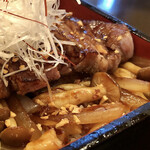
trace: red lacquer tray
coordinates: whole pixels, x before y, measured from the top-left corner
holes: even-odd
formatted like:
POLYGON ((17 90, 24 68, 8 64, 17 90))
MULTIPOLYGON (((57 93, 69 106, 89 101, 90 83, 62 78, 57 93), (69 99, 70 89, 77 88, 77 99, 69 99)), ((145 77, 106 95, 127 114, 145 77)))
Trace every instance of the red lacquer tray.
MULTIPOLYGON (((139 108, 124 116, 95 131, 94 132, 83 137, 74 142, 67 145, 60 150, 87 150, 91 149, 96 150, 122 150, 126 149, 131 150, 129 149, 136 150, 149 150, 150 148, 150 144, 149 140, 150 134, 150 103, 147 103, 139 108)), ((61 0, 61 8, 65 8, 68 12, 73 12, 74 17, 77 17, 81 19, 96 20, 100 20, 108 22, 110 22, 125 23, 118 19, 104 13, 89 5, 85 3, 82 3, 82 5, 78 5, 75 0, 61 0)), ((135 50, 135 55, 150 59, 150 38, 146 36, 141 33, 136 29, 131 27, 130 25, 126 24, 129 28, 131 30, 134 42, 135 50)))

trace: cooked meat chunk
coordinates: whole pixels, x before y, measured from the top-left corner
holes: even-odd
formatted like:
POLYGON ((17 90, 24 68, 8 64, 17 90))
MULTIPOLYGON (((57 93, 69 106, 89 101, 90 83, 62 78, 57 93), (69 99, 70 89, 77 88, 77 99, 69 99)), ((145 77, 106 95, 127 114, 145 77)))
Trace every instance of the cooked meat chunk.
MULTIPOLYGON (((111 23, 107 23, 100 21, 93 21, 81 20, 71 17, 65 17, 61 24, 59 24, 57 29, 53 31, 54 35, 60 40, 65 40, 73 42, 77 45, 73 46, 69 45, 64 45, 64 55, 73 63, 69 63, 68 66, 59 65, 58 68, 55 68, 49 71, 45 72, 47 77, 49 81, 56 80, 60 78, 60 74, 63 75, 67 74, 71 72, 76 72, 92 74, 99 71, 111 72, 115 70, 121 62, 127 61, 128 59, 132 57, 133 53, 133 41, 130 33, 128 29, 125 25, 111 23)), ((18 93, 23 95, 29 92, 33 92, 42 88, 46 86, 46 82, 37 78, 33 71, 27 70, 13 75, 8 78, 10 88, 18 93)), ((25 62, 19 60, 16 62, 10 61, 8 65, 8 73, 18 70, 21 65, 26 66, 25 62)), ((8 88, 5 87, 3 82, 0 78, 0 98, 4 98, 9 95, 8 88)), ((48 64, 45 64, 45 68, 49 67, 48 64)), ((2 65, 4 61, 0 61, 0 65, 2 65)), ((58 49, 59 52, 59 46, 58 49)))
MULTIPOLYGON (((27 70, 26 71, 22 71, 13 75, 12 75, 8 77, 7 78, 8 83, 9 87, 5 88, 7 87, 5 86, 2 79, 0 79, 0 99, 5 98, 9 96, 10 92, 14 91, 18 93, 19 94, 23 95, 30 92, 33 92, 47 86, 47 83, 45 81, 38 78, 36 76, 33 71, 27 70), (11 91, 8 90, 11 89, 11 91)), ((8 67, 7 69, 9 74, 10 73, 16 71, 20 69, 20 66, 26 66, 26 63, 23 61, 19 59, 17 60, 19 61, 13 62, 11 59, 7 65, 8 67)), ((49 71, 45 72, 48 80, 50 81, 59 79, 60 78, 60 74, 57 68, 55 68, 49 71)), ((45 69, 46 69, 50 66, 47 64, 45 64, 45 69)), ((1 67, 3 63, 0 63, 0 67, 1 67)), ((0 62, 2 61, 0 58, 0 62)))
POLYGON ((109 52, 106 59, 107 59, 108 63, 108 71, 112 72, 116 70, 118 67, 121 61, 121 57, 120 53, 116 53, 112 51, 109 51, 109 52))
POLYGON ((78 64, 74 67, 75 70, 79 72, 82 72, 84 70, 85 73, 89 73, 94 74, 96 72, 100 71, 104 71, 106 72, 108 68, 108 61, 103 57, 96 52, 89 52, 85 55, 87 56, 78 64))
MULTIPOLYGON (((33 92, 47 86, 46 82, 37 78, 34 73, 34 72, 27 70, 25 71, 23 71, 19 73, 13 75, 9 77, 9 79, 11 86, 13 90, 17 91, 17 93, 23 95, 30 92, 33 92)), ((57 68, 55 68, 49 71, 45 72, 48 80, 50 81, 59 79, 60 77, 59 70, 58 72, 57 68)), ((20 60, 16 62, 14 62, 10 61, 9 64, 9 72, 12 72, 18 70, 20 65, 24 65, 26 64, 22 61, 20 60)), ((46 68, 49 66, 47 65, 44 67, 46 68)))
POLYGON ((0 99, 2 99, 8 97, 10 93, 9 91, 9 87, 6 88, 6 87, 3 82, 1 78, 0 81, 0 99))
MULTIPOLYGON (((16 91, 18 92, 16 93, 23 95, 30 92, 33 92, 47 86, 46 82, 37 78, 34 73, 28 70, 29 71, 24 71, 16 74, 10 77, 10 81, 12 85, 12 88, 16 91)), ((47 72, 46 74, 49 81, 50 81, 54 80, 59 79, 60 75, 58 70, 56 69, 58 68, 56 68, 52 69, 53 70, 47 72)))
POLYGON ((107 47, 113 50, 119 50, 121 52, 122 60, 122 61, 126 61, 133 56, 133 48, 134 50, 133 40, 131 35, 127 27, 128 26, 126 26, 122 24, 106 23, 102 21, 85 21, 84 19, 84 26, 86 26, 86 28, 91 28, 88 30, 92 30, 92 31, 96 37, 101 39, 107 47))
POLYGON ((58 39, 64 40, 68 40, 73 42, 77 45, 75 46, 65 46, 64 50, 67 57, 75 64, 76 64, 73 68, 75 71, 80 72, 84 72, 93 74, 94 73, 98 71, 112 71, 116 69, 120 63, 127 60, 133 56, 133 41, 130 33, 128 29, 125 25, 109 23, 107 23, 100 21, 86 21, 84 20, 82 21, 78 19, 72 17, 70 18, 65 18, 62 24, 58 25, 58 30, 53 32, 58 39))
MULTIPOLYGON (((27 70, 26 71, 22 71, 13 75, 12 75, 9 77, 7 79, 9 83, 9 88, 5 86, 1 78, 0 81, 0 99, 8 97, 10 93, 9 90, 10 88, 12 93, 13 90, 14 91, 18 93, 18 94, 25 95, 26 93, 33 92, 42 88, 46 87, 47 85, 47 84, 44 80, 38 79, 35 75, 33 71, 27 70)), ((23 60, 19 60, 16 62, 10 61, 8 65, 8 72, 10 73, 15 71, 19 69, 19 66, 26 66, 25 62, 21 61, 23 60)), ((50 81, 59 79, 60 78, 60 74, 57 68, 55 68, 49 71, 45 72, 48 80, 50 81)), ((47 63, 45 66, 45 68, 46 70, 49 66, 47 63)))

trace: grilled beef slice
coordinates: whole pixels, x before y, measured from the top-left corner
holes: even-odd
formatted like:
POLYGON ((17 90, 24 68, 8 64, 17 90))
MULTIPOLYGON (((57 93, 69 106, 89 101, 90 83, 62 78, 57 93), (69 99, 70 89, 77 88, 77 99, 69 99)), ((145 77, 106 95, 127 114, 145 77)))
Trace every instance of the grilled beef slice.
MULTIPOLYGON (((69 45, 64 45, 64 55, 68 57, 68 58, 74 65, 69 64, 68 66, 63 66, 61 65, 55 68, 50 71, 46 72, 46 75, 49 81, 56 80, 60 78, 60 74, 62 75, 67 74, 71 72, 81 72, 85 73, 92 74, 99 71, 106 71, 111 72, 115 70, 121 62, 126 61, 133 56, 133 41, 130 33, 128 29, 125 25, 111 23, 107 23, 100 21, 93 21, 81 20, 71 17, 65 17, 62 23, 58 25, 58 29, 53 31, 54 35, 60 40, 65 40, 74 42, 77 45, 73 46, 69 45)), ((45 82, 38 79, 32 71, 26 70, 11 76, 8 78, 9 82, 10 88, 18 93, 23 95, 29 92, 33 92, 42 88, 46 86, 45 82)), ((26 65, 24 61, 19 60, 18 62, 9 62, 9 73, 18 69, 20 65, 26 65)), ((2 80, 0 78, 0 98, 4 98, 9 95, 8 88, 5 87, 2 80)))
POLYGON ((130 33, 128 29, 125 25, 111 23, 107 23, 100 21, 92 21, 82 20, 84 21, 71 17, 69 18, 65 18, 62 23, 58 25, 58 30, 55 30, 54 33, 57 38, 63 40, 68 40, 73 42, 77 45, 75 46, 65 46, 64 50, 67 57, 76 65, 73 67, 74 71, 81 72, 91 73, 92 74, 98 71, 108 71, 112 72, 113 71, 117 68, 120 63, 126 61, 133 56, 133 41, 130 33))
MULTIPOLYGON (((23 71, 13 75, 9 77, 9 81, 11 85, 11 88, 17 92, 19 94, 23 95, 30 92, 33 92, 47 86, 46 82, 43 80, 38 79, 35 75, 33 71, 27 70, 25 71, 23 71)), ((58 68, 55 68, 49 71, 45 72, 48 80, 50 81, 59 79, 60 78, 60 74, 58 70, 56 69, 58 68)), ((14 62, 10 61, 9 64, 9 69, 8 67, 9 72, 11 72, 15 71, 19 69, 19 66, 23 65, 27 65, 21 60, 16 61, 18 62, 14 62)), ((45 69, 49 67, 49 66, 47 63, 45 66, 45 69)))

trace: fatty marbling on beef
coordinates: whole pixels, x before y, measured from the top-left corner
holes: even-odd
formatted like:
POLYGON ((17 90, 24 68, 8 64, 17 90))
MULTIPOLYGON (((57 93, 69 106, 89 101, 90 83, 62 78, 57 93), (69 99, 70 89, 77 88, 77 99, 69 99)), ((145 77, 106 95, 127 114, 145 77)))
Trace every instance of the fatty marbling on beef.
MULTIPOLYGON (((66 74, 72 71, 77 72, 84 72, 89 74, 93 74, 99 71, 107 71, 111 72, 115 70, 121 62, 126 61, 133 56, 133 41, 130 33, 128 29, 125 25, 111 23, 107 23, 100 21, 89 21, 85 20, 81 21, 81 20, 72 17, 68 18, 64 18, 61 24, 58 25, 58 29, 53 32, 59 40, 65 40, 74 42, 76 44, 75 46, 67 45, 64 46, 64 55, 68 57, 68 58, 74 65, 69 64, 68 67, 64 66, 64 67, 60 66, 51 70, 45 73, 49 81, 60 79, 60 75, 66 74)), ((9 87, 18 93, 23 95, 29 92, 33 92, 42 88, 46 86, 46 82, 42 81, 35 76, 33 72, 26 70, 28 71, 23 71, 14 75, 13 75, 8 78, 9 82, 9 87)), ((14 71, 18 69, 20 65, 25 65, 24 61, 18 60, 20 61, 14 62, 10 61, 8 70, 10 72, 14 71)), ((4 98, 9 95, 8 88, 6 88, 0 79, 0 98, 4 98)))

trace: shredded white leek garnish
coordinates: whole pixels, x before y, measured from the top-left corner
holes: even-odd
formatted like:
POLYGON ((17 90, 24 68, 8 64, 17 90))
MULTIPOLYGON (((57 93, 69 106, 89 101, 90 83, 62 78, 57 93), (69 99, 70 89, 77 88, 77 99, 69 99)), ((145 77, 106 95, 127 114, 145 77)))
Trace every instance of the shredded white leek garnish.
POLYGON ((58 28, 55 25, 60 23, 66 14, 66 11, 62 9, 58 9, 59 7, 59 0, 5 0, 0 0, 0 58, 4 60, 5 62, 1 70, 1 77, 7 87, 8 84, 5 78, 15 73, 19 72, 19 70, 6 75, 3 74, 4 65, 14 56, 17 55, 21 59, 26 62, 27 65, 23 71, 29 69, 34 72, 37 77, 42 79, 47 80, 46 76, 44 72, 44 63, 48 63, 52 65, 52 67, 46 70, 50 70, 55 67, 59 64, 65 64, 63 60, 63 48, 62 44, 66 44, 73 45, 73 43, 65 41, 60 41, 55 37, 51 31, 58 28), (61 50, 59 54, 56 48, 56 43, 60 45, 61 50), (46 57, 52 58, 48 60, 43 59, 46 57), (46 6, 45 4, 46 1, 46 6))

